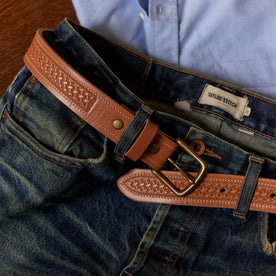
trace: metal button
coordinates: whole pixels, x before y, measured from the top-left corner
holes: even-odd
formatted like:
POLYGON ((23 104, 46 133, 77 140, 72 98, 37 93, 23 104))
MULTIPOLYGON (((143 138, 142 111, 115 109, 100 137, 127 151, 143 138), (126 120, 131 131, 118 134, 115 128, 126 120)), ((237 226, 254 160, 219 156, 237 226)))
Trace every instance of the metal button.
POLYGON ((195 140, 191 142, 190 146, 194 151, 196 154, 200 156, 201 155, 204 153, 206 148, 204 142, 203 142, 200 140, 195 140))
POLYGON ((113 127, 118 130, 122 129, 124 125, 123 121, 119 119, 117 119, 113 121, 113 127))

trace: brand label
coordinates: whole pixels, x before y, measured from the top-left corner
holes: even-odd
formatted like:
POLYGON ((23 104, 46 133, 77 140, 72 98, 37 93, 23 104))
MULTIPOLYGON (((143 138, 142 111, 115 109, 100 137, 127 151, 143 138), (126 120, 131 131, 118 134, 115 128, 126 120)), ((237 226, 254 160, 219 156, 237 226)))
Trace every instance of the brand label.
POLYGON ((242 121, 244 116, 249 116, 251 111, 251 108, 247 106, 249 102, 247 96, 241 97, 232 94, 214 86, 207 84, 206 84, 201 95, 201 96, 198 101, 200 104, 204 104, 216 107, 221 109, 227 112, 232 115, 235 119, 242 121))

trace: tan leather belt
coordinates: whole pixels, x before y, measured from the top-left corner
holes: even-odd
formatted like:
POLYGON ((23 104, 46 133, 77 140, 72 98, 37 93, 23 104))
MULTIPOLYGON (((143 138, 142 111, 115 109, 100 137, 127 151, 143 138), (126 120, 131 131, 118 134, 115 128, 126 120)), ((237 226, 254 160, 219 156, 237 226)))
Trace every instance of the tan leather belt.
MULTIPOLYGON (((193 192, 183 197, 177 197, 173 192, 160 182, 149 170, 139 169, 134 169, 121 177, 118 181, 118 186, 120 190, 130 198, 137 201, 150 202, 155 202, 171 204, 197 206, 231 208, 235 208, 236 206, 244 178, 244 176, 237 175, 215 174, 207 174, 203 181, 200 184, 193 192)), ((252 202, 251 201, 250 210, 269 212, 276 213, 276 179, 259 178, 252 202)), ((164 171, 163 173, 180 189, 184 189, 190 184, 185 179, 180 172, 174 171, 164 171)))
MULTIPOLYGON (((157 125, 147 119, 143 129, 125 155, 135 161, 139 159, 151 167, 153 171, 137 169, 131 171, 118 180, 118 186, 123 193, 134 200, 149 202, 155 202, 172 204, 217 207, 234 208, 237 202, 244 176, 220 174, 206 174, 206 163, 179 139, 175 140, 160 131, 157 125), (197 176, 193 173, 186 173, 170 158, 179 146, 199 162, 201 168, 197 176), (159 171, 168 160, 180 171, 161 172, 159 171)), ((37 79, 54 95, 81 118, 111 140, 116 144, 134 117, 133 113, 115 101, 88 81, 63 60, 47 43, 43 36, 52 30, 38 30, 32 43, 24 57, 25 64, 37 79)), ((253 199, 250 206, 251 210, 263 211, 276 213, 276 179, 259 178, 253 199)))
MULTIPOLYGON (((42 36, 51 30, 38 30, 33 41, 24 57, 24 61, 26 65, 36 78, 53 94, 62 102, 80 117, 111 140, 116 143, 134 117, 134 114, 116 102, 88 81, 75 70, 58 55, 48 44, 42 36)), ((140 159, 154 169, 157 170, 161 169, 167 161, 167 159, 177 149, 177 144, 169 137, 158 130, 158 126, 152 122, 148 121, 139 136, 125 155, 135 161, 140 159), (151 153, 150 143, 154 144, 160 150, 156 153, 151 153)))

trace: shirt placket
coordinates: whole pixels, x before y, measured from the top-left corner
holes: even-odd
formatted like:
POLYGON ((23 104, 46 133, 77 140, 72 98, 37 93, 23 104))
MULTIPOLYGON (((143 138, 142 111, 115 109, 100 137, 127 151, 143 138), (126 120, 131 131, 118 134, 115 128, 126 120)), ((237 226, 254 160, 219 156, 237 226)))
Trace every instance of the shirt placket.
POLYGON ((148 42, 149 48, 149 55, 154 57, 160 59, 175 65, 179 65, 179 24, 177 4, 177 0, 169 0, 165 1, 159 0, 150 0, 149 3, 149 18, 148 16, 149 24, 148 42))

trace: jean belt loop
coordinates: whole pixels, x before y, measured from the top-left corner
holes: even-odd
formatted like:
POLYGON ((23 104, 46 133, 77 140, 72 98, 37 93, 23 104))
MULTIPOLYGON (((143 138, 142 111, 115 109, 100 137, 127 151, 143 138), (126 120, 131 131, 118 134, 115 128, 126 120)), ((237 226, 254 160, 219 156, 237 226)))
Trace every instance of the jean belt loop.
POLYGON ((142 105, 138 111, 135 114, 134 118, 125 130, 121 136, 118 142, 115 147, 114 151, 115 157, 117 161, 122 162, 124 161, 126 152, 128 151, 135 140, 136 138, 143 129, 147 120, 148 120, 153 111, 154 110, 149 107, 144 105, 142 105))
POLYGON ((233 213, 234 216, 245 219, 248 213, 251 202, 254 195, 255 189, 258 182, 259 175, 261 171, 264 161, 265 160, 261 158, 253 155, 250 155, 249 160, 249 164, 243 183, 240 193, 238 201, 235 209, 233 213))

